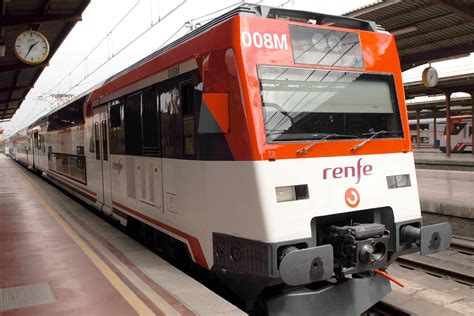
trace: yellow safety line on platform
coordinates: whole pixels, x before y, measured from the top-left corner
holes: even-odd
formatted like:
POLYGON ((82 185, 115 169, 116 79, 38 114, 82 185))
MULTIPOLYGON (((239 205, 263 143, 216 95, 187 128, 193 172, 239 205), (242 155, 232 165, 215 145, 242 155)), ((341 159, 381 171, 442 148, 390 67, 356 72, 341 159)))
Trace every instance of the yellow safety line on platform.
POLYGON ((147 307, 145 303, 128 287, 126 285, 96 253, 82 240, 51 206, 38 194, 28 178, 14 167, 14 171, 18 174, 24 183, 29 187, 32 194, 36 197, 49 213, 71 238, 77 245, 90 259, 93 263, 132 307, 139 315, 154 315, 153 311, 147 307))

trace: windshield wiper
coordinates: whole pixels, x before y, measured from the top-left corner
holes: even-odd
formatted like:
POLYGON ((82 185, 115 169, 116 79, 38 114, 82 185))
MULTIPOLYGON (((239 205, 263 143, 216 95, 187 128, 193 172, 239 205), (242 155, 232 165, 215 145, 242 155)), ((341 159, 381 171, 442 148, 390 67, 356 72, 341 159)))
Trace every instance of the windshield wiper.
POLYGON ((331 134, 329 134, 319 140, 319 142, 315 142, 311 144, 297 150, 297 155, 303 155, 307 154, 310 149, 317 145, 330 139, 337 138, 357 138, 357 136, 353 135, 332 134, 331 134))
POLYGON ((372 136, 365 140, 360 143, 359 143, 352 148, 351 151, 355 151, 359 149, 363 146, 377 137, 378 135, 383 134, 397 133, 401 133, 401 131, 389 131, 381 130, 381 131, 366 133, 362 135, 372 135, 372 136))

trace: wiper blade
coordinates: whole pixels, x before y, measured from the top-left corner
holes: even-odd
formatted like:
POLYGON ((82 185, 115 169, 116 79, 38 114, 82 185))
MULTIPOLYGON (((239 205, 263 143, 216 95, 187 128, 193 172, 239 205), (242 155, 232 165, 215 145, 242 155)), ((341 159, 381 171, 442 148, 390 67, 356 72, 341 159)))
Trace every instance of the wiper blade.
POLYGON ((381 130, 381 131, 366 133, 362 135, 372 135, 372 136, 365 140, 360 143, 359 143, 352 148, 351 151, 355 151, 359 149, 366 144, 374 139, 379 135, 382 134, 401 133, 401 131, 389 131, 381 130))
MULTIPOLYGON (((311 144, 297 150, 297 155, 302 155, 307 154, 310 149, 317 145, 330 139, 339 138, 357 138, 357 136, 353 135, 333 134, 329 134, 319 140, 319 142, 315 142, 311 144)), ((319 134, 314 134, 317 135, 319 134)))
POLYGON ((384 134, 389 134, 398 133, 402 133, 402 131, 394 131, 396 130, 388 131, 383 130, 379 131, 370 131, 372 132, 361 134, 364 135, 372 135, 377 134, 375 135, 384 134))

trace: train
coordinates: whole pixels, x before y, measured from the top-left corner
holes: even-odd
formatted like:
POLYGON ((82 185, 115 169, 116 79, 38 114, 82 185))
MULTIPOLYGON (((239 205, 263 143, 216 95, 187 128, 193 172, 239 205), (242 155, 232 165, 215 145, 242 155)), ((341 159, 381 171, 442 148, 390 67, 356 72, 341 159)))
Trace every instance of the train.
POLYGON ((274 315, 315 315, 359 315, 392 291, 384 270, 401 254, 419 251, 423 256, 448 249, 452 228, 446 223, 423 226, 422 222, 416 176, 398 54, 393 36, 370 21, 311 12, 254 5, 242 5, 216 18, 109 78, 18 132, 9 139, 7 154, 146 239, 158 249, 184 257, 212 275, 239 297, 246 309, 274 315))
MULTIPOLYGON (((472 152, 472 116, 468 115, 452 116, 451 119, 451 153, 465 153, 472 152)), ((435 147, 434 134, 434 124, 433 119, 420 119, 420 142, 422 147, 426 147, 439 148, 440 152, 446 153, 446 118, 437 118, 437 126, 436 145, 435 147)), ((416 132, 417 124, 417 120, 409 120, 411 133, 412 142, 413 146, 416 146, 417 131, 416 132)))

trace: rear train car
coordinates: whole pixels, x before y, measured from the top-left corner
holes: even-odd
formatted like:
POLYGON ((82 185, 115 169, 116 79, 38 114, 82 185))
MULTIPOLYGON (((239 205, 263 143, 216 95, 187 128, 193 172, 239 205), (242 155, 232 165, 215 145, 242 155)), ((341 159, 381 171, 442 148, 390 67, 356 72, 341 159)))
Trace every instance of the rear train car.
POLYGON ((360 314, 390 292, 389 281, 374 272, 385 269, 400 253, 418 251, 427 254, 447 249, 452 229, 446 224, 422 226, 419 198, 399 61, 394 38, 371 22, 307 12, 248 5, 230 11, 114 76, 35 123, 16 136, 17 158, 93 206, 142 234, 158 249, 168 249, 178 244, 193 262, 215 274, 251 306, 263 296, 268 313, 312 314, 315 309, 324 314, 360 314))

